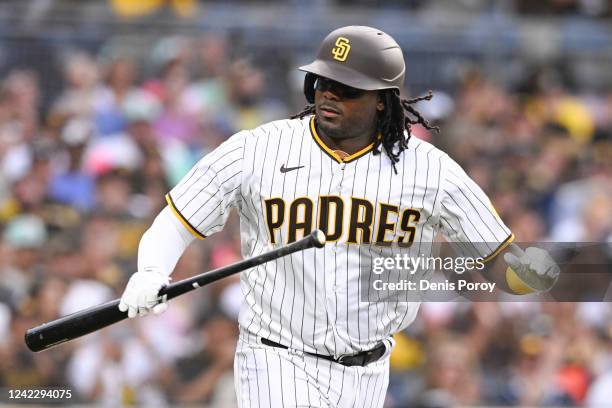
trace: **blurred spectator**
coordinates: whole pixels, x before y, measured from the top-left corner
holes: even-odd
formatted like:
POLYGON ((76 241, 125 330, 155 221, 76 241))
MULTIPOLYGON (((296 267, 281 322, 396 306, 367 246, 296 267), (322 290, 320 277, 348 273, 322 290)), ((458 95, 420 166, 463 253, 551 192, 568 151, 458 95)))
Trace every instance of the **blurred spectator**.
POLYGON ((187 66, 177 59, 169 62, 165 65, 161 74, 159 85, 159 95, 162 106, 162 110, 153 125, 157 136, 162 142, 175 139, 183 142, 189 144, 195 143, 194 138, 198 137, 198 122, 194 112, 190 112, 183 103, 182 97, 189 83, 189 75, 187 66))
POLYGON ((33 73, 26 70, 15 70, 10 73, 0 87, 0 158, 1 178, 7 182, 12 183, 24 177, 32 165, 34 152, 30 146, 39 129, 38 114, 39 95, 38 84, 33 73))
MULTIPOLYGON (((223 76, 207 79, 196 83, 188 89, 185 96, 187 103, 202 115, 207 133, 211 130, 221 133, 222 137, 226 138, 240 129, 251 129, 263 122, 287 116, 287 109, 277 101, 264 98, 265 82, 263 72, 255 67, 247 59, 239 59, 230 64, 223 76)), ((206 147, 211 147, 207 142, 206 147)))
POLYGON ((91 210, 94 204, 95 198, 94 192, 95 188, 95 181, 92 175, 84 172, 84 153, 87 145, 93 136, 93 127, 89 121, 82 119, 71 119, 66 123, 61 132, 61 141, 65 148, 65 169, 60 171, 52 177, 49 183, 49 197, 58 202, 73 207, 82 212, 87 212, 91 210))
POLYGON ((195 60, 196 66, 196 76, 202 79, 210 79, 222 77, 229 64, 230 56, 228 55, 230 48, 226 38, 222 34, 214 33, 208 33, 196 40, 195 60))
POLYGON ((91 119, 95 111, 95 107, 99 104, 105 93, 100 81, 100 70, 92 56, 82 51, 69 54, 65 59, 64 70, 64 75, 66 86, 63 93, 59 97, 52 108, 52 115, 61 118, 76 116, 91 119))
POLYGON ((35 354, 27 349, 23 340, 23 333, 35 324, 36 320, 29 316, 17 315, 11 322, 8 340, 0 348, 0 385, 7 388, 16 389, 42 387, 65 386, 63 377, 64 367, 61 365, 55 365, 51 355, 49 354, 35 354))
POLYGON ((440 339, 433 347, 429 354, 431 358, 426 367, 426 389, 422 394, 417 404, 421 407, 432 407, 463 405, 473 405, 479 401, 480 389, 478 370, 474 368, 475 360, 461 338, 440 339))
POLYGON ((193 403, 199 401, 209 402, 212 406, 227 407, 237 407, 233 378, 233 368, 235 348, 238 337, 238 329, 233 320, 221 314, 207 315, 202 330, 201 350, 197 353, 177 362, 177 370, 181 383, 174 395, 177 401, 183 403, 193 403))
POLYGON ((144 340, 127 327, 113 327, 107 331, 100 333, 100 339, 86 344, 75 352, 68 364, 68 377, 71 385, 77 394, 86 400, 93 400, 98 401, 104 406, 112 407, 127 405, 157 406, 164 405, 166 400, 158 383, 163 376, 165 368, 158 360, 155 354, 144 340))
POLYGON ((104 86, 99 99, 95 105, 94 119, 96 126, 97 134, 101 136, 110 135, 124 131, 126 125, 126 120, 125 113, 122 108, 125 101, 136 91, 135 84, 137 77, 137 69, 134 61, 126 57, 114 56, 110 56, 111 61, 107 63, 104 69, 104 86))
POLYGON ((21 215, 12 219, 7 225, 2 237, 5 245, 3 261, 0 267, 0 286, 8 290, 11 296, 10 300, 15 307, 19 307, 27 298, 35 284, 41 279, 42 267, 42 254, 40 250, 45 244, 47 239, 47 230, 43 221, 35 215, 21 215))

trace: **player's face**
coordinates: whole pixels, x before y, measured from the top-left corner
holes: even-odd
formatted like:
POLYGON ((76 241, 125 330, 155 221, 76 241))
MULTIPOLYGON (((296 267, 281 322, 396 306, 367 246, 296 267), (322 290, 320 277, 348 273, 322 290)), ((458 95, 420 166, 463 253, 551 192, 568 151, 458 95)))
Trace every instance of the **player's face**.
POLYGON ((315 84, 315 110, 318 129, 328 137, 336 139, 346 139, 360 137, 374 138, 378 112, 383 110, 384 106, 380 100, 378 91, 367 91, 353 88, 329 79, 319 77, 315 84))

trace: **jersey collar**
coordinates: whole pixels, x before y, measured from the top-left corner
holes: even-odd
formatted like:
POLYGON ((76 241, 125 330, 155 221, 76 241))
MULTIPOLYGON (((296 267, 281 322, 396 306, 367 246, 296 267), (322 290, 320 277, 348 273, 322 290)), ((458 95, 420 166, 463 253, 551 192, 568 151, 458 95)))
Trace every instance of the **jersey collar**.
POLYGON ((322 140, 318 134, 316 129, 315 122, 315 115, 313 115, 310 120, 310 128, 311 134, 316 144, 329 156, 334 160, 339 163, 347 163, 357 159, 371 151, 374 147, 374 142, 359 151, 343 158, 326 145, 322 140))

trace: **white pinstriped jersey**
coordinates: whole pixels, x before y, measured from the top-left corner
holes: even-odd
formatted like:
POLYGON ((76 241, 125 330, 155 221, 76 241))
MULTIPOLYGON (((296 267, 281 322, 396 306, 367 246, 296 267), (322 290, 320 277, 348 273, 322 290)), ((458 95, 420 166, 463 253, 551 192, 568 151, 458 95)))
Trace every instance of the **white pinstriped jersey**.
POLYGON ((252 130, 237 133, 200 161, 167 196, 168 203, 187 228, 200 238, 209 236, 222 228, 232 207, 239 211, 243 257, 254 256, 302 237, 315 228, 322 228, 330 242, 323 249, 308 249, 262 265, 240 274, 244 298, 239 320, 243 335, 266 338, 295 349, 313 353, 338 356, 370 349, 382 340, 409 325, 415 319, 419 302, 360 302, 359 276, 372 273, 372 258, 406 252, 411 254, 432 243, 438 230, 472 256, 492 257, 513 239, 512 234, 495 213, 486 195, 448 155, 428 143, 412 137, 394 172, 391 160, 384 154, 373 154, 372 145, 343 159, 323 144, 315 129, 313 116, 302 119, 275 121, 252 130))

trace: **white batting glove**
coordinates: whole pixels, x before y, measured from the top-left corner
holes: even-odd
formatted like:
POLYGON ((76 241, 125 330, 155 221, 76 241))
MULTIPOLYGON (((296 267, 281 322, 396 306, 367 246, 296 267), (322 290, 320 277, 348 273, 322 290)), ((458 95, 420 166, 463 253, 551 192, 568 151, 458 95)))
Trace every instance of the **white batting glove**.
POLYGON ((546 291, 552 288, 559 276, 560 272, 560 268, 547 251, 536 247, 528 247, 524 252, 520 247, 515 244, 511 244, 509 248, 511 251, 504 254, 504 259, 522 281, 528 286, 535 291, 540 292, 546 291))
POLYGON ((167 303, 165 298, 159 298, 158 293, 161 288, 169 283, 170 278, 158 271, 135 272, 130 278, 119 303, 119 310, 123 312, 128 312, 128 317, 132 318, 137 315, 144 316, 151 311, 155 314, 163 313, 167 308, 167 303))

